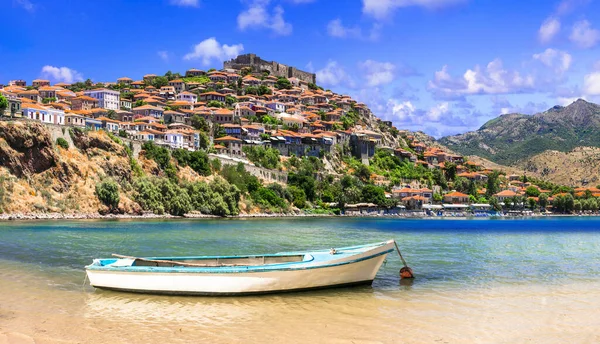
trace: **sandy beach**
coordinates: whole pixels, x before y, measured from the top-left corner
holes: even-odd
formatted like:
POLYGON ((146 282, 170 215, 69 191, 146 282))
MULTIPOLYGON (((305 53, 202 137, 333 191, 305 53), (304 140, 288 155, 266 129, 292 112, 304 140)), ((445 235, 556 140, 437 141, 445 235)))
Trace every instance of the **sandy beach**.
POLYGON ((343 292, 343 298, 337 293, 321 293, 244 298, 201 298, 163 297, 90 291, 79 293, 52 288, 33 276, 5 276, 11 278, 0 286, 0 343, 185 343, 190 342, 235 343, 259 342, 264 343, 474 343, 596 343, 600 341, 600 319, 596 316, 600 303, 600 283, 542 286, 523 285, 491 289, 414 294, 400 291, 392 298, 366 289, 343 292))

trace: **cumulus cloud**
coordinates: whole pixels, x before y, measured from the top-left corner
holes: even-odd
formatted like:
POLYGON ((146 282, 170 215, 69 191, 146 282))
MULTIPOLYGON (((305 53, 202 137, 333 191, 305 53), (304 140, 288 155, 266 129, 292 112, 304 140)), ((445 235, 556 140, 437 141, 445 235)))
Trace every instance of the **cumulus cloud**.
POLYGON ((533 89, 535 85, 533 76, 529 75, 523 75, 517 71, 505 69, 502 60, 496 59, 489 63, 483 68, 477 64, 473 69, 469 69, 460 77, 455 78, 450 75, 448 71, 448 66, 446 65, 439 71, 435 72, 434 79, 429 81, 428 88, 437 98, 458 98, 465 95, 518 93, 533 89))
POLYGON ((276 6, 270 14, 268 8, 270 0, 255 0, 250 3, 248 8, 240 13, 237 18, 237 24, 239 29, 243 31, 249 28, 255 29, 262 28, 271 30, 274 34, 284 36, 292 33, 292 25, 283 19, 284 9, 280 6, 276 6))
POLYGON ((576 22, 573 27, 569 39, 578 46, 582 48, 590 48, 595 46, 600 40, 600 31, 591 27, 591 24, 586 20, 581 20, 583 21, 576 22))
POLYGON ((490 62, 484 67, 478 65, 465 71, 462 76, 451 76, 447 65, 443 66, 441 70, 435 72, 433 79, 428 82, 428 89, 437 99, 464 99, 465 96, 483 94, 493 95, 502 94, 546 92, 552 92, 567 81, 566 72, 570 70, 573 60, 572 55, 564 51, 549 48, 542 52, 532 55, 531 59, 522 62, 522 70, 505 68, 501 59, 498 58, 490 62))
POLYGON ((209 65, 214 60, 220 62, 235 57, 241 53, 244 48, 242 44, 230 45, 225 44, 221 45, 213 36, 195 45, 190 53, 185 54, 183 58, 185 60, 201 60, 204 65, 209 65))
POLYGON ((363 31, 360 27, 356 26, 350 27, 351 26, 346 26, 342 23, 341 19, 337 18, 329 22, 327 26, 327 32, 329 36, 337 38, 352 38, 368 40, 375 40, 379 39, 381 26, 382 25, 375 23, 373 25, 367 34, 363 33, 363 31))
POLYGON ((198 7, 199 5, 199 0, 169 0, 170 4, 183 7, 198 7))
POLYGON ((349 76, 343 67, 337 61, 329 60, 325 67, 321 69, 316 72, 316 76, 319 83, 326 86, 336 86, 342 84, 348 87, 354 87, 354 83, 353 79, 349 76))
POLYGON ((366 60, 366 61, 359 63, 359 68, 364 74, 364 76, 367 82, 367 86, 371 87, 386 84, 388 84, 393 81, 395 76, 396 66, 389 62, 379 62, 371 60, 366 60))
POLYGON ((593 72, 588 74, 584 76, 583 90, 586 95, 596 96, 600 96, 600 71, 595 71, 593 72))
POLYGON ((59 82, 72 83, 80 81, 83 81, 83 75, 76 71, 67 67, 57 67, 49 65, 44 65, 41 71, 41 77, 48 79, 54 82, 59 82))
POLYGON ((545 20, 542 24, 538 32, 539 40, 543 43, 549 43, 560 30, 561 25, 560 21, 555 17, 550 17, 545 20))
POLYGON ((544 52, 537 54, 533 54, 533 59, 539 61, 546 66, 552 69, 557 73, 561 74, 569 70, 572 62, 572 57, 568 52, 547 48, 544 52))
POLYGON ((433 9, 441 8, 465 2, 469 0, 362 0, 363 4, 362 12, 377 19, 384 19, 390 16, 394 11, 399 8, 415 6, 433 9))

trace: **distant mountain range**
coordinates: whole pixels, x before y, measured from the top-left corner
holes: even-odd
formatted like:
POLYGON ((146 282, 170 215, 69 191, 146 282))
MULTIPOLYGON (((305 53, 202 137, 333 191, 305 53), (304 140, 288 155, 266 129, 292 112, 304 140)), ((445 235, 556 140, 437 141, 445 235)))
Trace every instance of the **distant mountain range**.
POLYGON ((514 113, 504 115, 489 121, 477 130, 459 135, 444 137, 439 140, 440 144, 448 147, 452 150, 465 155, 474 155, 482 157, 503 165, 514 165, 518 162, 522 166, 526 160, 536 155, 549 150, 567 152, 581 146, 600 147, 600 106, 580 99, 568 106, 556 106, 544 112, 533 115, 527 115, 514 113))

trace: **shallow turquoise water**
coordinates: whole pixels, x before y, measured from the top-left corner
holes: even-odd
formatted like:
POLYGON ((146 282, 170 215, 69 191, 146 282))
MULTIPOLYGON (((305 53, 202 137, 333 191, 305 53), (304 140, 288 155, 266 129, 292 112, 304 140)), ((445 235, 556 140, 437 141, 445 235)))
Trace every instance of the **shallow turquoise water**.
MULTIPOLYGON (((79 287, 84 277, 83 266, 90 263, 93 258, 106 257, 113 253, 146 256, 204 255, 262 253, 343 246, 396 239, 406 259, 418 276, 410 289, 416 292, 442 288, 472 288, 529 283, 541 284, 600 280, 600 266, 597 261, 600 254, 600 218, 565 217, 559 218, 485 220, 431 220, 331 218, 251 219, 246 220, 72 221, 18 222, 0 222, 0 260, 8 261, 36 273, 49 275, 58 284, 67 289, 79 287)), ((395 254, 389 256, 372 287, 383 292, 400 289, 398 282, 399 258, 395 254)))

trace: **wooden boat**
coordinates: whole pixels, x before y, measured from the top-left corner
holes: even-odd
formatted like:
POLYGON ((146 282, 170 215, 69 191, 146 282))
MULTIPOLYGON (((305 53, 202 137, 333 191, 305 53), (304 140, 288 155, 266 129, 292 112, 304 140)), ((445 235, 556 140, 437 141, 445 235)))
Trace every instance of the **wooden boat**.
POLYGON ((394 239, 386 242, 357 246, 306 252, 285 252, 273 254, 236 256, 161 257, 139 258, 135 257, 95 259, 92 264, 85 267, 91 285, 97 288, 142 293, 192 295, 243 295, 295 291, 373 283, 372 282, 387 255, 394 250, 394 239))

